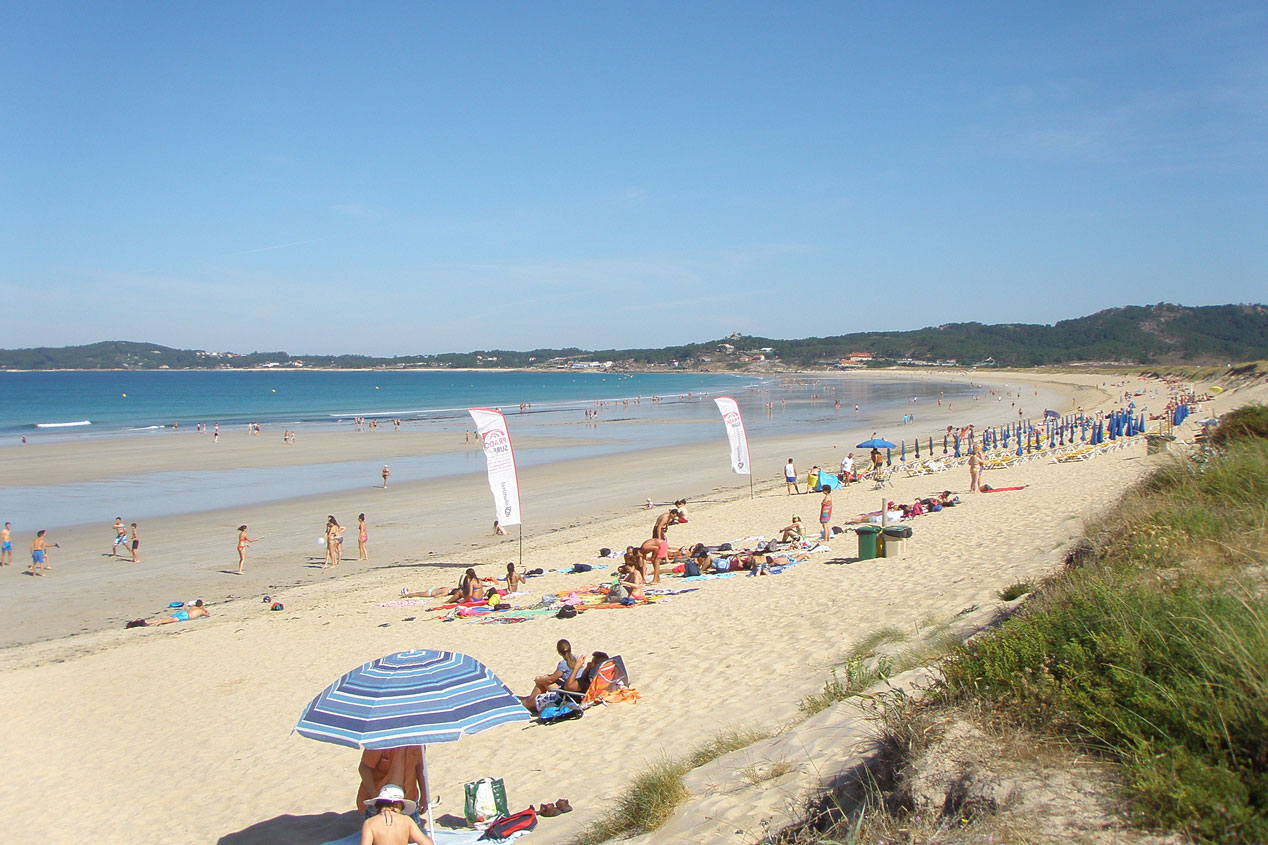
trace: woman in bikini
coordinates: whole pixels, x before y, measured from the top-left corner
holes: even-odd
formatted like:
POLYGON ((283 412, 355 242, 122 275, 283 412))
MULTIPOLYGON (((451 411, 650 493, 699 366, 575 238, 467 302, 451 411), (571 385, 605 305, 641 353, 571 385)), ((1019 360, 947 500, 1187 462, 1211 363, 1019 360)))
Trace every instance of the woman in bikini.
POLYGON ((415 801, 405 798, 403 789, 392 784, 384 786, 377 797, 365 803, 374 807, 375 813, 363 823, 360 845, 433 845, 433 841, 421 829, 411 816, 416 811, 417 805, 415 801))
POLYGON ((367 544, 368 536, 368 531, 365 519, 365 514, 361 513, 358 518, 358 547, 359 555, 358 560, 368 560, 367 544))
POLYGON ((512 561, 507 564, 507 573, 506 577, 507 591, 510 593, 518 592, 519 588, 526 584, 526 579, 515 570, 515 565, 512 561))
POLYGON ((247 536, 247 525, 243 524, 238 528, 239 534, 237 548, 239 555, 239 566, 236 574, 242 575, 245 561, 245 555, 247 546, 256 540, 247 536))

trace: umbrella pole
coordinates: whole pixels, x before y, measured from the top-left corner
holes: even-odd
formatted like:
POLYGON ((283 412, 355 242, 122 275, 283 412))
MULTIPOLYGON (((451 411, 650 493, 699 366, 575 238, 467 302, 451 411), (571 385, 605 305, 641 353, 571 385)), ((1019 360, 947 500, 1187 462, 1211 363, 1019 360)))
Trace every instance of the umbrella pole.
POLYGON ((426 764, 426 750, 425 745, 420 745, 420 756, 419 771, 422 788, 420 792, 420 799, 426 803, 427 825, 428 837, 434 840, 434 824, 430 791, 430 784, 427 777, 426 764))

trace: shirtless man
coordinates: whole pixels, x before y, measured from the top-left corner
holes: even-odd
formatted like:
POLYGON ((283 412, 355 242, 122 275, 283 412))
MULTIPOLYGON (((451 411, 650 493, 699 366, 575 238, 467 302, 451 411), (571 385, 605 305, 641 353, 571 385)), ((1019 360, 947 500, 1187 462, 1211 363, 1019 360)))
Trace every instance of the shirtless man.
POLYGON ((47 543, 45 530, 39 530, 36 537, 31 544, 31 554, 32 560, 29 570, 32 575, 43 576, 43 571, 49 568, 47 561, 47 543))
POLYGON ((131 558, 133 563, 138 562, 139 536, 137 523, 133 522, 131 525, 131 558))
POLYGON ((147 620, 138 620, 142 623, 137 627, 154 626, 186 621, 198 618, 209 617, 210 613, 204 606, 203 600, 200 599, 187 607, 174 610, 170 615, 152 618, 147 620))
POLYGON ((117 550, 120 545, 126 545, 128 528, 123 523, 121 517, 117 517, 113 527, 116 532, 116 536, 114 540, 110 555, 114 557, 118 556, 117 550))
POLYGON ((653 567, 653 578, 651 584, 660 583, 660 564, 668 558, 668 545, 666 536, 667 528, 671 525, 677 523, 679 516, 678 508, 672 508, 667 512, 658 517, 653 528, 653 540, 659 541, 656 550, 652 557, 653 567))
POLYGON ((0 566, 7 565, 12 565, 12 546, 11 523, 6 522, 0 532, 0 566))

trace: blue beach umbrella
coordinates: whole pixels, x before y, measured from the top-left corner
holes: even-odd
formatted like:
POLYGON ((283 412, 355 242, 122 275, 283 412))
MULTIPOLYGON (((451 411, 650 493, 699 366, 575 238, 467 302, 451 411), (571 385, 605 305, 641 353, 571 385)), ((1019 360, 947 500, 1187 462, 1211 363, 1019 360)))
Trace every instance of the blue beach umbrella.
POLYGON ((934 446, 931 434, 928 442, 928 451, 931 457, 934 455, 934 446))
POLYGON ((901 442, 900 462, 905 462, 906 458, 905 438, 901 442))
MULTIPOLYGON (((484 665, 466 654, 429 650, 412 650, 387 655, 352 670, 327 687, 305 707, 293 731, 309 738, 355 748, 384 749, 458 741, 462 736, 477 733, 505 724, 531 721, 531 715, 506 685, 484 665)), ((428 806, 429 828, 432 817, 428 806)))
POLYGON ((896 447, 896 444, 882 438, 873 438, 857 444, 855 448, 875 449, 891 449, 896 447))
POLYGON ((920 445, 918 437, 914 439, 915 453, 915 459, 918 460, 920 459, 920 445))

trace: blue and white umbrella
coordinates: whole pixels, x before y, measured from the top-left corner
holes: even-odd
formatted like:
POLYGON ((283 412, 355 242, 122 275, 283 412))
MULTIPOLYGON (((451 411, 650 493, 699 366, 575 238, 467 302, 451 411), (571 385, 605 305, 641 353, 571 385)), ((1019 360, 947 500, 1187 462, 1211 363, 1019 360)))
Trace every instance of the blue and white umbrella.
POLYGON ((293 731, 309 738, 356 748, 385 749, 450 742, 503 724, 531 721, 531 715, 509 688, 481 662, 465 654, 444 651, 412 650, 387 655, 351 670, 325 689, 306 706, 293 731))

